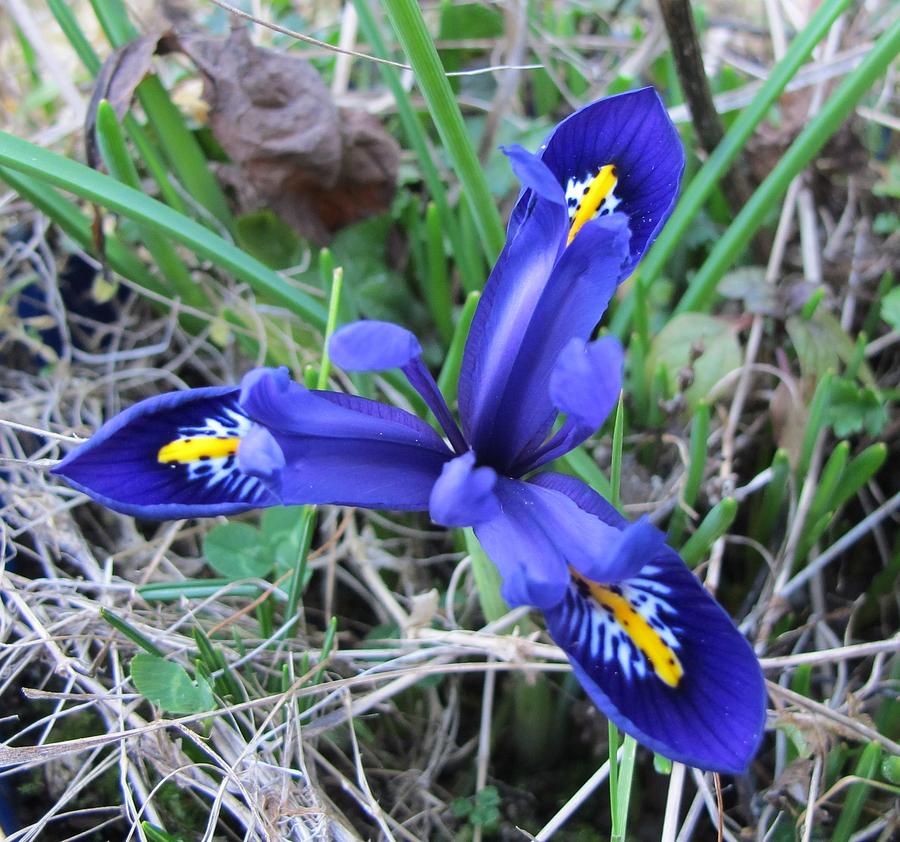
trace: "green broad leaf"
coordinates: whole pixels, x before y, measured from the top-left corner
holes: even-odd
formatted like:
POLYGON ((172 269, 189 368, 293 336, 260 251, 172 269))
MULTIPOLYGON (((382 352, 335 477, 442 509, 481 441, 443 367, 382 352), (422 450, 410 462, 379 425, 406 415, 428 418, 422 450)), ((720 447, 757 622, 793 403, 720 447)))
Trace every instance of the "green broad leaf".
POLYGON ((777 313, 777 297, 774 285, 766 283, 765 276, 765 268, 757 266, 749 266, 738 268, 726 274, 720 282, 717 289, 720 294, 730 299, 742 301, 747 311, 752 313, 772 315, 777 313))
POLYGON ((262 551, 265 545, 261 533, 252 526, 242 523, 227 523, 215 527, 203 538, 203 552, 212 567, 222 575, 232 579, 257 578, 265 576, 272 568, 273 562, 270 556, 262 551))
POLYGON ((900 756, 889 756, 883 760, 881 769, 883 778, 890 783, 896 785, 900 785, 900 756))
POLYGON ((668 393, 665 398, 674 397, 679 372, 689 367, 692 371, 692 382, 684 393, 692 409, 708 395, 713 386, 722 378, 741 365, 741 352, 734 330, 727 321, 703 314, 684 313, 671 319, 652 341, 646 362, 646 375, 648 380, 652 379, 661 366, 668 371, 668 393))
POLYGON ((215 705, 212 689, 205 679, 199 677, 195 682, 181 665, 156 656, 140 653, 131 660, 131 678, 138 691, 150 701, 170 713, 183 714, 200 713, 213 709, 215 705))
MULTIPOLYGON (((786 330, 799 360, 802 373, 805 377, 817 378, 829 370, 838 371, 840 362, 847 366, 853 359, 856 352, 855 342, 841 326, 838 320, 821 305, 810 319, 804 319, 799 316, 792 316, 786 320, 786 330)), ((858 377, 867 386, 874 387, 875 383, 871 370, 865 363, 859 366, 858 377)))
POLYGON ((301 261, 304 249, 304 242, 294 230, 270 210, 261 210, 243 215, 236 220, 236 240, 243 249, 265 265, 273 269, 285 269, 297 265, 301 261))
POLYGON ((831 393, 826 418, 839 438, 864 432, 868 435, 874 437, 880 434, 888 420, 887 409, 880 395, 874 389, 859 386, 855 383, 842 378, 835 378, 832 384, 831 393))
POLYGON ((295 533, 300 529, 303 506, 276 506, 264 510, 261 519, 261 529, 267 539, 281 537, 286 533, 291 534, 295 533))
POLYGON ((895 287, 881 300, 881 316, 890 326, 894 331, 900 331, 900 287, 895 287))

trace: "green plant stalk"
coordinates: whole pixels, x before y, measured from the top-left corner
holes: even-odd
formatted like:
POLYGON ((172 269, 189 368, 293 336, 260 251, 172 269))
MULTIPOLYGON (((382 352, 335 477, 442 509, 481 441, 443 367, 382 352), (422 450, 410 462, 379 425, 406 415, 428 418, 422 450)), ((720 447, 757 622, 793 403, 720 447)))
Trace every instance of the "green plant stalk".
POLYGON ((733 498, 724 498, 706 516, 696 531, 681 548, 681 555, 686 564, 690 567, 694 567, 700 562, 714 542, 724 534, 731 525, 736 517, 738 506, 737 501, 733 498))
MULTIPOLYGON (((646 289, 659 277, 712 193, 719 185, 724 174, 743 149, 748 139, 774 103, 840 14, 849 6, 851 0, 829 0, 820 6, 804 29, 794 38, 784 56, 772 69, 765 82, 749 105, 743 109, 728 129, 720 143, 685 189, 671 217, 641 264, 636 277, 636 284, 646 289)), ((630 315, 629 307, 621 307, 613 324, 613 332, 620 336, 625 336, 630 315)))
POLYGON ((833 376, 831 372, 826 372, 818 381, 811 403, 797 464, 797 476, 802 478, 807 475, 816 441, 823 426, 830 398, 831 386, 833 376))
POLYGON ((857 493, 882 467, 887 457, 887 445, 881 441, 868 447, 852 460, 851 460, 842 476, 841 482, 826 506, 830 509, 835 510, 841 507, 857 493))
POLYGON ((234 701, 242 701, 245 696, 239 683, 221 653, 215 649, 208 637, 198 625, 193 628, 193 636, 201 658, 211 676, 217 671, 221 671, 221 675, 212 681, 219 695, 225 697, 230 695, 234 701))
MULTIPOLYGON (((108 101, 102 100, 97 108, 96 127, 98 146, 111 176, 135 190, 141 190, 139 175, 128 151, 123 134, 115 113, 108 101)), ((177 295, 190 306, 205 310, 209 303, 199 286, 195 284, 190 271, 167 240, 151 227, 141 225, 141 233, 146 247, 177 295)))
POLYGON ((442 223, 437 206, 432 201, 426 209, 426 235, 427 269, 422 280, 423 292, 439 333, 445 344, 452 341, 454 331, 452 315, 452 300, 447 270, 442 223))
POLYGON ((617 727, 612 721, 608 719, 608 744, 609 766, 609 786, 611 821, 612 828, 619 828, 619 800, 618 796, 619 790, 618 782, 619 772, 618 756, 619 740, 619 732, 617 727))
MULTIPOLYGON (((700 401, 695 410, 691 431, 689 447, 689 462, 681 495, 681 499, 686 506, 690 507, 694 506, 705 471, 707 454, 710 419, 710 404, 705 401, 700 401)), ((668 543, 676 546, 680 544, 686 520, 686 512, 678 506, 671 517, 668 530, 668 543)))
MULTIPOLYGON (((464 289, 469 292, 479 289, 484 281, 479 263, 471 258, 472 250, 466 244, 458 221, 450 206, 444 185, 433 159, 427 137, 417 114, 395 68, 385 64, 379 64, 379 69, 394 97, 398 116, 406 138, 416 155, 429 193, 436 206, 442 227, 450 241, 464 289)), ((379 27, 371 10, 369 0, 354 0, 362 32, 377 56, 388 58, 388 51, 379 27)))
POLYGON ((438 387, 451 408, 457 399, 458 380, 466 341, 481 293, 476 291, 467 295, 457 322, 446 356, 445 360, 437 379, 438 387))
POLYGON ((325 664, 329 657, 332 651, 336 637, 337 627, 337 618, 333 616, 330 620, 324 636, 319 661, 321 665, 313 677, 311 683, 314 685, 321 683, 326 668, 325 664))
POLYGON ((471 528, 467 528, 463 530, 466 545, 471 561, 473 574, 483 615, 488 622, 493 622, 504 616, 510 609, 500 594, 501 579, 496 567, 485 553, 471 528))
POLYGON ((336 328, 343 284, 343 267, 337 267, 333 269, 330 296, 321 356, 321 363, 316 386, 321 390, 327 387, 331 366, 329 348, 329 342, 336 328))
POLYGON ((713 299, 718 282, 749 242, 770 210, 783 195, 790 183, 815 156, 848 116, 859 101, 900 52, 900 18, 897 18, 878 39, 859 65, 851 72, 794 141, 715 245, 709 256, 692 280, 674 313, 706 309, 713 299))
POLYGON ((278 274, 200 224, 178 213, 164 204, 85 166, 6 133, 0 131, 0 164, 90 200, 166 234, 250 285, 256 293, 268 296, 299 315, 321 330, 324 326, 325 313, 321 303, 291 286, 278 274))
POLYGON ((612 842, 625 842, 626 838, 628 815, 632 786, 637 744, 635 739, 627 734, 623 741, 623 750, 619 778, 617 784, 617 791, 616 820, 613 824, 611 838, 612 842))
POLYGON ((400 43, 409 60, 435 125, 459 179, 464 195, 468 199, 485 256, 492 265, 502 249, 505 237, 502 224, 483 171, 468 136, 460 110, 426 26, 419 4, 414 0, 386 0, 383 4, 400 43))
POLYGON ((296 618, 308 561, 308 555, 311 545, 316 523, 316 506, 308 505, 303 507, 300 519, 300 537, 298 553, 290 583, 285 611, 285 617, 289 619, 296 618))
POLYGON ((100 615, 108 624, 123 634, 130 640, 150 655, 165 658, 165 653, 153 644, 148 638, 138 631, 126 621, 113 612, 106 608, 100 608, 100 615))
MULTIPOLYGON (((864 783, 855 783, 849 787, 837 824, 833 831, 832 842, 849 842, 852 834, 856 827, 866 801, 872 788, 864 783)), ((873 779, 877 772, 882 752, 881 746, 876 742, 870 742, 861 753, 854 774, 860 778, 873 779)))
POLYGON ((619 509, 621 501, 620 492, 621 479, 625 412, 624 405, 624 394, 620 392, 615 414, 612 443, 610 475, 610 503, 614 508, 619 509))

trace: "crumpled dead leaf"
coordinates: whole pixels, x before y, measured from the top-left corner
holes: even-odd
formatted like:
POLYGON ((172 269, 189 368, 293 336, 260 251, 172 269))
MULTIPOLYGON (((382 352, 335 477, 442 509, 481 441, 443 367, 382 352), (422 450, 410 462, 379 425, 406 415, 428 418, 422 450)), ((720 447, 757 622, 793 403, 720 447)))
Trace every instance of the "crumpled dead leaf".
POLYGON ((308 62, 296 55, 254 46, 244 26, 234 27, 227 39, 218 39, 181 24, 151 32, 115 50, 104 63, 92 96, 86 123, 87 159, 94 168, 100 164, 94 129, 97 107, 102 98, 108 99, 120 117, 125 115, 136 88, 151 69, 152 58, 155 52, 179 51, 188 56, 202 73, 210 128, 231 162, 219 168, 219 177, 233 188, 242 214, 268 207, 304 236, 318 243, 326 243, 339 228, 387 210, 395 194, 399 163, 399 146, 375 117, 363 111, 338 108, 322 78, 308 62))
POLYGON ((394 195, 399 165, 399 146, 375 118, 365 112, 337 108, 323 80, 309 63, 295 55, 253 46, 245 28, 239 26, 223 41, 198 32, 178 33, 179 48, 197 65, 204 77, 204 97, 209 104, 210 129, 233 163, 220 173, 235 189, 243 212, 269 207, 306 237, 325 243, 337 229, 387 209, 394 195))
POLYGON ((161 39, 169 30, 159 30, 139 37, 114 50, 103 63, 97 76, 85 119, 85 137, 87 164, 96 169, 100 161, 95 134, 96 115, 100 101, 106 98, 121 121, 128 110, 136 88, 151 70, 153 56, 157 50, 161 39))

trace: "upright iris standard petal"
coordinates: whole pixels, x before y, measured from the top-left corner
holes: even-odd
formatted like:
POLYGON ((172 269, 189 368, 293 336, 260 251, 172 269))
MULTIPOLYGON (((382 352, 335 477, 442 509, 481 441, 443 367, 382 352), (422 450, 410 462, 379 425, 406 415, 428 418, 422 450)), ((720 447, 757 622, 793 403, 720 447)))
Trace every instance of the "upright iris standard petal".
POLYGON ((91 439, 65 457, 52 471, 97 501, 117 511, 141 517, 165 519, 222 515, 281 503, 277 494, 241 467, 239 455, 252 423, 239 403, 237 387, 186 390, 144 400, 105 423, 91 439))
MULTIPOLYGON (((240 402, 255 423, 266 428, 282 451, 285 467, 270 483, 278 490, 285 504, 329 504, 405 510, 427 510, 432 487, 452 453, 427 423, 402 410, 358 397, 323 391, 310 391, 290 379, 286 370, 258 369, 243 378, 240 402)), ((247 471, 256 471, 256 465, 247 464, 247 471)))
MULTIPOLYGON (((674 760, 711 771, 742 773, 758 749, 765 725, 765 687, 755 653, 730 620, 672 549, 664 546, 647 556, 639 570, 615 581, 596 581, 580 575, 572 576, 560 603, 545 611, 548 631, 568 656, 580 683, 606 716, 645 745, 674 760)), ((608 503, 576 479, 545 473, 535 481, 543 487, 564 493, 580 507, 616 529, 628 525, 608 503)))
POLYGON ((483 523, 492 519, 500 513, 500 504, 494 490, 498 479, 496 472, 488 466, 476 467, 474 453, 470 451, 446 463, 431 493, 429 509, 432 519, 439 524, 452 527, 467 527, 483 523))
POLYGON ((551 428, 557 412, 550 395, 550 379, 560 353, 573 338, 586 342, 606 307, 618 281, 618 269, 628 252, 628 230, 623 216, 617 215, 588 222, 545 278, 516 276, 518 271, 529 272, 527 259, 522 267, 516 262, 527 256, 536 216, 522 227, 517 238, 514 259, 499 276, 493 273, 478 308, 463 359, 460 383, 460 410, 466 436, 481 459, 504 471, 520 460, 524 452, 539 447, 551 428))
MULTIPOLYGON (((684 154, 679 138, 656 91, 650 87, 602 99, 581 109, 560 123, 552 133, 539 153, 542 160, 554 174, 564 190, 572 219, 576 218, 579 203, 588 195, 593 181, 604 167, 614 167, 615 187, 599 207, 599 212, 621 212, 627 216, 632 235, 629 256, 623 265, 620 278, 627 277, 655 238, 673 209, 684 164, 684 154)), ((519 199, 510 223, 510 232, 516 230, 527 218, 533 206, 533 197, 527 190, 519 199)))

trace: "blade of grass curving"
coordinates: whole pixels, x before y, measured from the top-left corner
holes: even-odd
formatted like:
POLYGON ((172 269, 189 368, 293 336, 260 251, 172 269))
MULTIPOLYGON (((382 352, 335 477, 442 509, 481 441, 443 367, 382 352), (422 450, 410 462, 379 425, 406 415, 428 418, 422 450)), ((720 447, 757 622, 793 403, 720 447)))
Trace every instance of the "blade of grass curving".
MULTIPOLYGON (((91 222, 74 203, 59 195, 53 188, 41 181, 7 168, 0 167, 0 178, 21 196, 48 216, 86 252, 91 252, 94 246, 91 222)), ((169 292, 161 281, 147 270, 146 266, 114 234, 106 235, 106 257, 111 267, 119 274, 133 281, 140 286, 161 296, 168 296, 169 292)))
POLYGON ((738 505, 736 499, 728 497, 722 500, 709 512, 695 532, 682 547, 680 553, 686 564, 690 567, 696 566, 702 559, 715 541, 723 535, 732 524, 737 514, 738 505))
POLYGON ((249 285, 258 294, 268 296, 302 317, 320 330, 325 325, 325 311, 321 303, 287 283, 281 276, 235 246, 198 223, 171 209, 164 204, 83 165, 6 133, 0 131, 0 164, 35 178, 45 181, 156 229, 181 243, 249 285))
POLYGON ((880 469, 886 460, 888 449, 884 442, 879 442, 870 446, 849 462, 841 477, 841 481, 827 505, 829 509, 835 510, 841 507, 859 491, 880 469))
MULTIPOLYGON (((850 0, 826 0, 814 14, 805 28, 796 36, 782 59, 775 65, 751 103, 743 109, 728 129, 722 141, 686 188, 672 216, 640 265, 636 278, 636 284, 646 288, 658 278, 711 194, 718 186, 723 174, 743 149, 747 140, 837 18, 849 6, 850 0)), ((619 308, 613 321, 613 332, 620 337, 626 334, 634 306, 634 299, 630 298, 619 308)))
MULTIPOLYGON (((139 175, 130 155, 114 110, 106 100, 101 100, 96 113, 96 126, 98 145, 111 176, 136 190, 141 190, 139 175)), ((141 226, 141 232, 144 243, 162 273, 170 282, 174 291, 184 302, 203 310, 209 303, 202 290, 194 281, 188 268, 167 239, 156 230, 148 226, 141 226)))
MULTIPOLYGON (((472 250, 466 247, 458 221, 449 204, 444 183, 434 162, 428 140, 417 114, 395 68, 386 64, 378 64, 383 78, 393 94, 400 122, 407 140, 415 153, 431 198, 436 205, 442 226, 451 244, 464 289, 468 292, 480 288, 484 280, 479 263, 471 258, 472 250)), ((379 26, 373 14, 368 0, 353 0, 358 14, 360 26, 375 55, 384 58, 388 58, 388 51, 379 26)))
POLYGON ((724 274, 739 256, 770 210, 786 191, 791 181, 815 156, 848 116, 859 101, 900 52, 900 17, 877 40, 860 64, 844 79, 839 87, 801 132, 718 241, 696 275, 676 308, 675 313, 706 309, 713 300, 716 287, 724 274))
POLYGON ((632 736, 626 735, 622 743, 623 749, 620 765, 620 772, 616 787, 617 791, 616 820, 613 824, 611 838, 611 842, 625 842, 627 835, 627 827, 628 815, 636 756, 637 741, 632 736))
POLYGON ((424 20, 420 6, 415 0, 385 0, 384 5, 394 30, 408 58, 439 134, 459 179, 464 196, 468 199, 485 256, 492 265, 504 243, 504 230, 494 201, 489 191, 485 175, 469 139, 460 110, 424 20))

